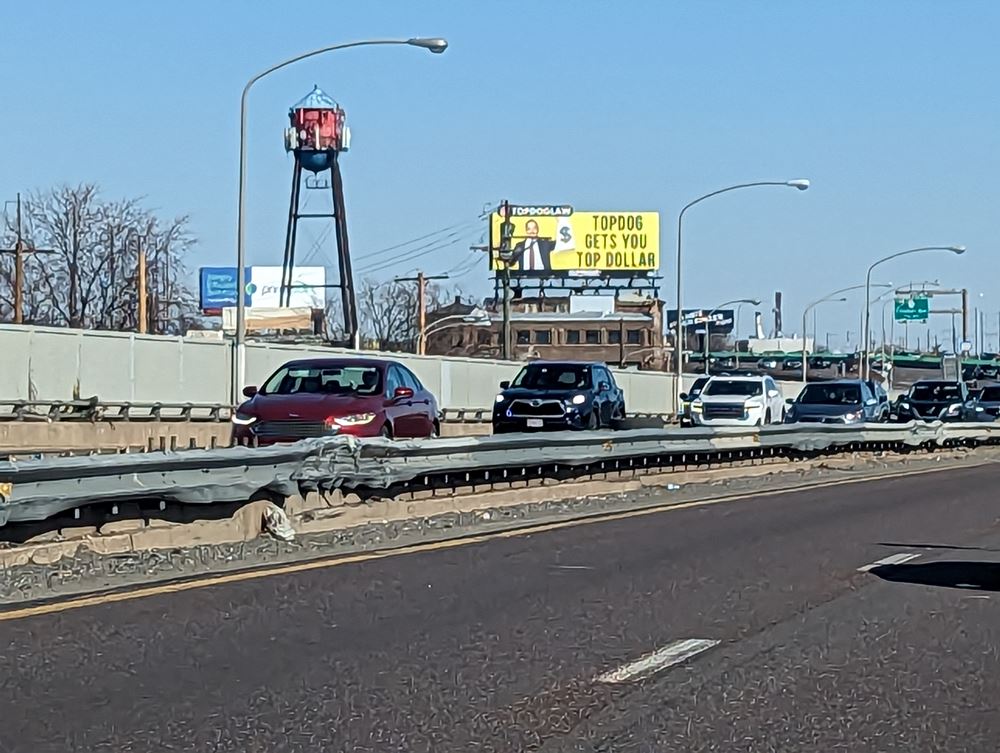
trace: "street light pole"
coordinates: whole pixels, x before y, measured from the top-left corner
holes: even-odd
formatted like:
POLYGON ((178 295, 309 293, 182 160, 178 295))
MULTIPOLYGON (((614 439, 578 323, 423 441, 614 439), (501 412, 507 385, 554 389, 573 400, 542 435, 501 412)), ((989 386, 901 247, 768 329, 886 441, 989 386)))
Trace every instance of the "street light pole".
POLYGON ((704 374, 709 376, 710 340, 710 320, 713 314, 724 307, 734 304, 748 304, 756 306, 761 304, 759 299, 735 299, 719 304, 705 314, 705 336, 703 345, 704 347, 704 374))
POLYGON ((232 387, 232 399, 235 404, 239 398, 239 391, 245 380, 246 361, 245 354, 246 324, 245 298, 246 276, 245 235, 245 216, 247 104, 248 94, 255 83, 269 74, 299 61, 325 53, 354 47, 384 45, 406 45, 423 48, 435 53, 443 53, 449 44, 443 38, 412 38, 404 40, 371 40, 343 43, 325 47, 295 56, 275 65, 252 77, 245 86, 241 95, 240 116, 240 143, 237 236, 237 305, 235 371, 232 387))
MULTIPOLYGON (((802 379, 803 383, 807 382, 807 359, 806 326, 808 313, 817 306, 825 302, 841 302, 846 301, 846 298, 832 298, 841 294, 859 290, 866 286, 860 285, 854 285, 833 291, 807 305, 803 310, 802 343, 802 379)), ((891 284, 875 284, 875 287, 884 288, 890 288, 891 284)))
POLYGON ((873 270, 879 265, 902 256, 928 251, 947 251, 959 255, 965 252, 965 246, 926 246, 909 249, 891 254, 876 261, 869 266, 866 275, 865 287, 866 295, 863 316, 864 327, 862 340, 863 344, 861 356, 863 364, 863 378, 867 380, 870 376, 870 360, 868 354, 870 346, 870 298, 871 276, 873 270))
POLYGON ((695 199, 684 206, 679 213, 677 227, 676 292, 675 353, 676 362, 675 367, 675 379, 676 383, 674 392, 675 408, 680 409, 680 393, 682 392, 683 366, 682 281, 682 224, 685 213, 692 207, 705 200, 724 193, 747 188, 769 186, 780 186, 793 187, 799 190, 809 189, 810 181, 803 179, 787 181, 761 181, 734 185, 708 193, 695 199))

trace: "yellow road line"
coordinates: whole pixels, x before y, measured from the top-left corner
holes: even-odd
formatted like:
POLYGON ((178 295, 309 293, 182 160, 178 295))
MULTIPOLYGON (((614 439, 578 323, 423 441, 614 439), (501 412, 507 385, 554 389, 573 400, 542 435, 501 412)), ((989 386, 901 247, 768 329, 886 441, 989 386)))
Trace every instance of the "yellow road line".
POLYGON ((70 597, 64 600, 0 612, 0 622, 22 619, 28 617, 62 612, 92 606, 135 600, 149 597, 309 571, 417 553, 451 549, 500 538, 510 538, 597 523, 620 520, 723 503, 808 491, 833 486, 869 482, 985 466, 991 461, 984 461, 975 464, 904 471, 873 476, 843 479, 834 479, 789 488, 740 493, 678 503, 666 504, 635 510, 599 514, 577 519, 531 525, 515 529, 470 535, 459 538, 411 545, 394 549, 338 556, 247 571, 217 575, 182 582, 138 587, 134 590, 80 597, 70 597))

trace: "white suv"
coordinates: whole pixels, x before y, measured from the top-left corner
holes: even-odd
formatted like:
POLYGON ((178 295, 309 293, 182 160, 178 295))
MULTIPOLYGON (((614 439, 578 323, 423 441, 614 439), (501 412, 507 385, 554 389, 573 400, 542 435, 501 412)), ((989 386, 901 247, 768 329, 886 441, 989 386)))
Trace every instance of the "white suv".
POLYGON ((698 397, 691 403, 690 410, 693 424, 705 426, 760 426, 764 424, 781 423, 784 417, 785 401, 779 388, 770 376, 748 377, 712 377, 704 387, 698 397))

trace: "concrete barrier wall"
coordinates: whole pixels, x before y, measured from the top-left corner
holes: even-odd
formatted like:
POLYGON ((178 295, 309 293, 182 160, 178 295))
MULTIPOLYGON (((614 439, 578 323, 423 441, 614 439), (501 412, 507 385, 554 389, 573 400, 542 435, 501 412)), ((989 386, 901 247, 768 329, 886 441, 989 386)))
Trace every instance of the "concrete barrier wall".
MULTIPOLYGON (((233 350, 227 342, 125 333, 0 325, 0 399, 57 400, 96 396, 106 402, 228 403, 233 350)), ((478 359, 434 357, 395 353, 363 352, 304 346, 250 343, 247 348, 247 382, 259 385, 287 360, 343 354, 393 358, 409 367, 438 397, 441 407, 454 409, 491 407, 500 381, 512 379, 523 363, 478 359)), ((667 413, 675 411, 673 377, 664 373, 615 370, 616 377, 625 391, 628 411, 640 413, 667 413)), ((787 397, 798 395, 799 383, 780 384, 787 397)), ((686 389, 696 377, 691 376, 684 379, 686 389)))

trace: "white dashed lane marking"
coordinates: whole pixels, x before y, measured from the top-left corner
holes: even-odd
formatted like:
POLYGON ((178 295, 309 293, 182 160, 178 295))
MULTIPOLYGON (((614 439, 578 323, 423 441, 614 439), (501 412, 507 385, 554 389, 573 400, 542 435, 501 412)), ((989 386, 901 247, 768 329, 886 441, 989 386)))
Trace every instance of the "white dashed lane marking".
POLYGON ((867 572, 881 566, 898 565, 908 562, 920 556, 920 553, 908 553, 904 552, 891 555, 859 568, 857 572, 867 572))
POLYGON ((647 678, 670 667, 681 663, 719 644, 719 640, 701 639, 687 639, 674 642, 633 662, 624 665, 614 670, 598 676, 595 682, 610 684, 618 684, 647 678))

